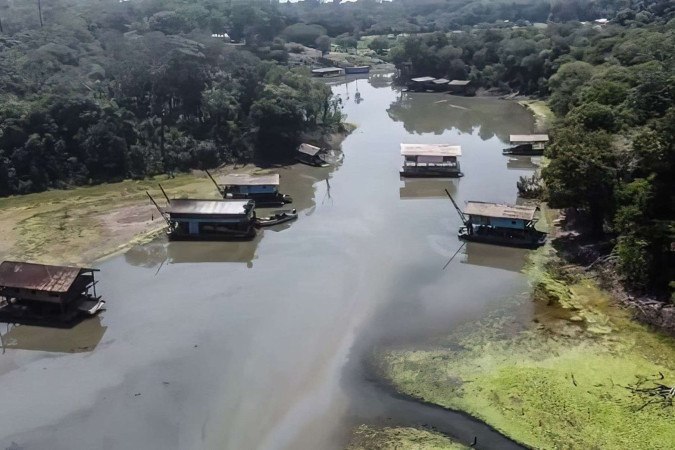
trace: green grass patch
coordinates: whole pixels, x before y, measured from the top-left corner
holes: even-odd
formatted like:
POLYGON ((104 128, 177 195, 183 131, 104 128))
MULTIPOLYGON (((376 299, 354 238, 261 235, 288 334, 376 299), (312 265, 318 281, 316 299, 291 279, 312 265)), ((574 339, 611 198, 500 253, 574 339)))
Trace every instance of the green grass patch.
POLYGON ((352 439, 347 447, 347 450, 468 450, 468 448, 453 441, 441 434, 415 428, 403 427, 378 427, 362 425, 355 429, 352 439))
POLYGON ((627 313, 613 305, 610 297, 582 275, 568 275, 558 267, 552 266, 546 248, 536 254, 530 271, 535 287, 535 302, 513 300, 513 304, 481 321, 461 327, 424 350, 401 348, 384 351, 376 356, 382 373, 403 392, 446 407, 465 411, 489 424, 517 441, 536 448, 659 449, 671 448, 675 438, 675 408, 661 401, 645 406, 648 399, 626 388, 641 380, 652 379, 642 384, 647 388, 658 383, 675 386, 675 343, 671 338, 658 334, 631 320, 627 313), (522 318, 522 310, 533 310, 533 320, 522 318))

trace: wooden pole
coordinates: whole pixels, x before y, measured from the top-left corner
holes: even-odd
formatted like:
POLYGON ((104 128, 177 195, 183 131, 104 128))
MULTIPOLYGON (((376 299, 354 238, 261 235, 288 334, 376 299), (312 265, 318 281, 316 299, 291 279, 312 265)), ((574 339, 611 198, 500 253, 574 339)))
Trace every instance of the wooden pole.
POLYGON ((446 194, 447 194, 458 213, 463 223, 466 224, 467 222, 465 215, 456 203, 454 199, 451 195, 447 189, 445 189, 446 194))
POLYGON ((161 184, 158 183, 160 189, 166 199, 169 204, 171 203, 171 201, 165 191, 161 185, 161 184))
POLYGON ((205 171, 208 176, 214 184, 216 187, 218 191, 222 196, 222 192, 220 188, 220 187, 216 181, 212 176, 209 171, 205 169, 205 171))
POLYGON ((170 222, 166 217, 161 209, 155 201, 147 191, 146 192, 147 196, 148 196, 154 205, 160 213, 161 216, 170 227, 170 222))
POLYGON ((39 14, 40 26, 42 29, 43 25, 43 21, 41 7, 41 0, 38 0, 38 10, 39 14))

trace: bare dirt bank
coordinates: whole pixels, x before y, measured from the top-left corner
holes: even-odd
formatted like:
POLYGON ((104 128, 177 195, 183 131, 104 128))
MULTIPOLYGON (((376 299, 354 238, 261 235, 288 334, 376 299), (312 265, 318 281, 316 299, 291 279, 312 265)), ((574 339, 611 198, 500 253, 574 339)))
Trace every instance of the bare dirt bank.
MULTIPOLYGON (((150 191, 157 201, 165 201, 158 187, 160 182, 170 197, 218 198, 218 194, 212 182, 201 171, 169 178, 162 176, 140 181, 132 180, 89 187, 81 187, 69 190, 57 190, 0 199, 0 226, 4 232, 0 236, 0 260, 14 259, 59 264, 90 264, 97 260, 123 250, 130 246, 151 238, 162 230, 165 224, 158 212, 147 197, 146 191, 150 191)), ((259 169, 252 165, 237 170, 251 172, 259 169)), ((233 171, 232 166, 222 171, 233 171)))

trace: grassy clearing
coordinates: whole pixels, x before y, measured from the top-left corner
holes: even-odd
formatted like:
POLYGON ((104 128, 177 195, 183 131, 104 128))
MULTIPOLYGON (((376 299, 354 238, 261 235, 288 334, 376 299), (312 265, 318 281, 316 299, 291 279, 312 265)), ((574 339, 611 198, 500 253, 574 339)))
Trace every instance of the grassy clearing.
POLYGON ((211 182, 202 176, 183 174, 174 178, 160 177, 139 181, 133 180, 67 190, 56 190, 33 194, 9 197, 0 199, 0 225, 4 231, 0 239, 0 259, 37 260, 48 263, 89 263, 118 249, 139 236, 153 233, 163 227, 163 222, 145 194, 149 190, 158 201, 164 200, 158 188, 159 182, 172 197, 195 196, 214 199, 217 194, 211 182))
POLYGON ((462 445, 456 443, 441 434, 419 429, 405 427, 397 428, 368 426, 362 425, 355 430, 352 439, 346 450, 463 450, 468 448, 462 445))
MULTIPOLYGON (((394 349, 379 355, 380 366, 383 372, 401 391, 443 406, 465 411, 482 420, 514 439, 537 448, 667 449, 675 442, 675 407, 653 404, 640 409, 647 401, 625 388, 640 379, 664 376, 658 383, 675 386, 675 341, 655 333, 632 321, 626 312, 612 305, 611 299, 590 280, 562 272, 549 264, 548 248, 537 254, 530 271, 535 285, 534 322, 527 322, 514 315, 500 313, 456 331, 427 350, 394 349)), ((650 380, 644 387, 655 385, 650 380)))

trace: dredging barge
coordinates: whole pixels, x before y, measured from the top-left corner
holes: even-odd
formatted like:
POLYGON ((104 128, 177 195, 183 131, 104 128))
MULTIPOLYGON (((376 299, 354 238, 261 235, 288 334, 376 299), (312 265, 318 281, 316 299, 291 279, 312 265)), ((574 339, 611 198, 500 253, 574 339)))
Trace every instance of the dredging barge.
POLYGON ((536 248, 546 243, 547 234, 535 229, 536 220, 535 215, 539 208, 532 206, 510 205, 476 201, 469 201, 463 212, 446 189, 447 194, 461 218, 463 225, 458 232, 459 239, 466 241, 513 247, 528 248, 536 248))
POLYGON ((539 156, 543 155, 545 147, 549 140, 549 136, 545 134, 540 134, 536 135, 510 135, 510 144, 513 146, 502 150, 502 154, 506 155, 539 156))
POLYGON ((256 207, 278 207, 293 202, 291 196, 283 194, 279 192, 280 178, 279 174, 258 175, 240 174, 229 174, 215 178, 206 170, 207 174, 213 182, 224 199, 236 199, 234 200, 249 199, 254 200, 256 207))
POLYGON ((436 144, 404 144, 400 144, 401 154, 404 158, 403 166, 400 172, 401 177, 420 177, 455 178, 464 176, 460 169, 460 164, 457 158, 462 155, 461 147, 456 145, 436 144))
POLYGON ((256 217, 254 201, 249 199, 239 200, 215 199, 170 199, 162 189, 168 203, 167 207, 160 207, 150 195, 146 193, 167 223, 167 235, 170 240, 250 240, 256 236, 256 217))

